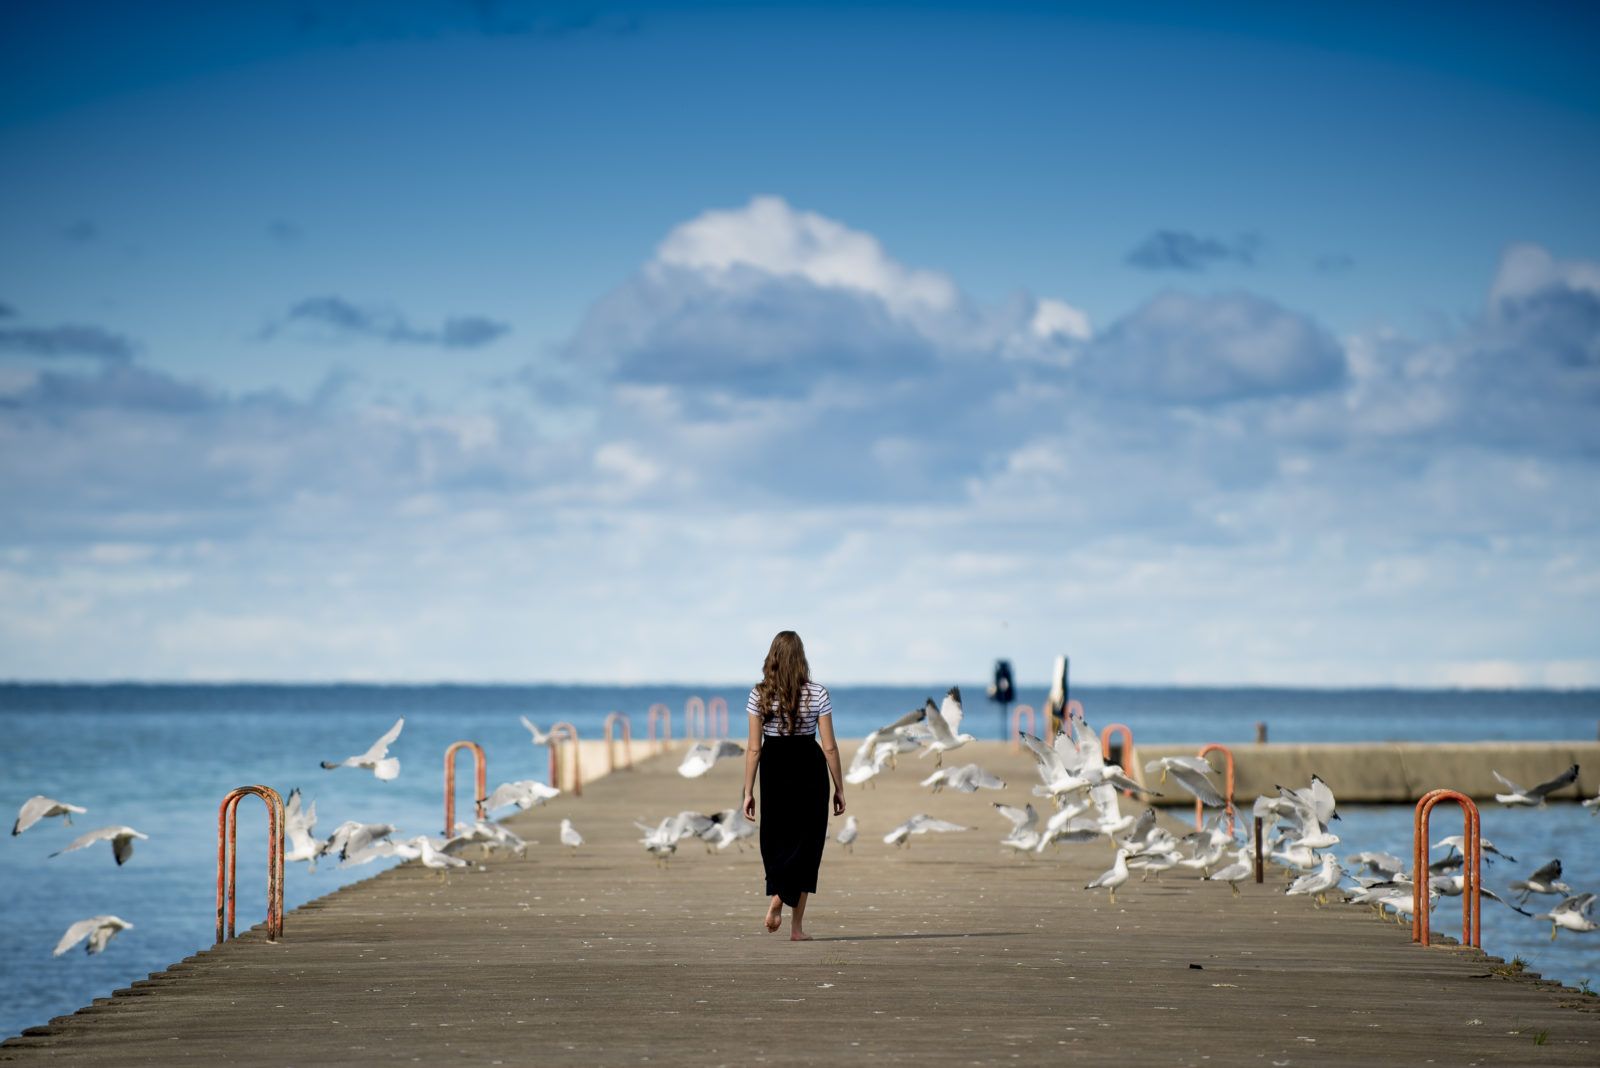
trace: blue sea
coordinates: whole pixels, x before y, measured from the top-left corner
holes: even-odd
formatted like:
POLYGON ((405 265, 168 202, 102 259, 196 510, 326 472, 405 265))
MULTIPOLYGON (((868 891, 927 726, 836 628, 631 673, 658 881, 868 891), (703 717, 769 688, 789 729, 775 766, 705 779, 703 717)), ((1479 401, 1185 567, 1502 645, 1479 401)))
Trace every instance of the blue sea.
MULTIPOLYGON (((0 683, 0 813, 8 822, 28 795, 42 794, 89 808, 70 828, 50 819, 0 846, 0 898, 7 904, 0 928, 0 1037, 72 1010, 210 944, 214 922, 216 806, 227 789, 250 782, 303 790, 317 804, 322 835, 345 819, 397 823, 406 836, 441 830, 440 759, 451 740, 474 738, 490 753, 490 782, 546 777, 546 750, 531 747, 519 713, 546 727, 559 718, 573 722, 584 738, 598 738, 607 713, 625 711, 642 740, 647 708, 658 701, 674 709, 674 734, 683 736, 683 703, 692 695, 727 699, 738 733, 747 686, 34 685, 0 683), (381 784, 365 771, 324 772, 317 762, 361 752, 402 714, 406 730, 391 751, 403 761, 399 779, 381 784), (136 924, 99 956, 50 954, 71 921, 110 912, 136 924), (119 870, 105 845, 50 859, 76 832, 122 823, 152 835, 119 870)), ((1093 724, 1129 723, 1139 743, 1249 742, 1264 721, 1274 742, 1418 740, 1593 739, 1600 719, 1600 691, 1552 692, 1352 690, 1073 688, 1093 724)), ((1495 889, 1557 855, 1575 889, 1600 889, 1600 822, 1573 804, 1538 811, 1484 811, 1484 834, 1520 860, 1491 867, 1485 883, 1495 889)), ((1548 940, 1549 927, 1484 903, 1484 948, 1567 982, 1600 981, 1600 932, 1548 940)), ((839 736, 856 738, 947 688, 943 683, 924 686, 836 687, 832 691, 839 736)), ((1408 807, 1351 807, 1338 830, 1349 849, 1380 848, 1405 856, 1411 831, 1408 807)), ((240 927, 262 918, 264 820, 252 798, 244 804, 240 838, 240 927)), ((377 865, 342 871, 326 864, 310 874, 299 864, 290 867, 285 894, 288 908, 378 871, 377 865)), ((1008 724, 973 683, 965 686, 968 730, 980 737, 1005 738, 1008 724)), ((1436 930, 1456 931, 1454 901, 1436 911, 1436 930)), ((1023 688, 1019 698, 1038 707, 1045 694, 1023 688)))

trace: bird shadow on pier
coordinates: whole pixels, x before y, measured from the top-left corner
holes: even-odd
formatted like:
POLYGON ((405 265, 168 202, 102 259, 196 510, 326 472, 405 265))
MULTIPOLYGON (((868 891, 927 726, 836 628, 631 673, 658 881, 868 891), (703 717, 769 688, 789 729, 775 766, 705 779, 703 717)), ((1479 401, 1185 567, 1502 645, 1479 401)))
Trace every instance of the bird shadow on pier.
POLYGON ((882 940, 943 939, 952 939, 1015 936, 1022 932, 998 931, 978 932, 926 933, 822 936, 813 936, 812 942, 848 942, 882 940))

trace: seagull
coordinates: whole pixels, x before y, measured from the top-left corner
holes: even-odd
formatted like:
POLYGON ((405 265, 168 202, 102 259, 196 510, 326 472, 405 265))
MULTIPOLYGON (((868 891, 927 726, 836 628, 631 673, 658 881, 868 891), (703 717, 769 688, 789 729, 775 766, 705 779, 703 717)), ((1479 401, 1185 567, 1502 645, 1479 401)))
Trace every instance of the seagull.
POLYGON ((847 817, 844 827, 837 833, 836 840, 847 851, 853 852, 853 844, 859 833, 857 818, 853 813, 847 817))
POLYGON ((1554 778, 1529 789, 1525 789, 1503 776, 1497 771, 1491 770, 1491 775, 1507 788, 1508 793, 1494 795, 1496 801, 1509 806, 1532 806, 1543 807, 1546 803, 1547 795, 1575 782, 1578 776, 1579 768, 1578 764, 1573 764, 1566 771, 1554 778))
POLYGON ((687 810, 665 818, 655 827, 634 820, 636 826, 646 834, 640 841, 658 861, 664 863, 676 850, 677 842, 685 838, 700 835, 714 824, 712 818, 693 811, 687 810))
POLYGON ((909 836, 933 832, 955 832, 966 831, 970 828, 948 821, 932 818, 919 813, 892 830, 883 837, 884 844, 909 845, 909 836))
POLYGON ((524 715, 520 717, 521 724, 531 733, 531 744, 538 746, 550 744, 551 738, 550 732, 542 731, 524 715))
POLYGON ((933 733, 933 738, 922 754, 934 753, 936 766, 942 765, 942 754, 977 739, 972 734, 958 733, 962 714, 959 689, 953 686, 948 692, 941 708, 935 707, 931 698, 926 699, 924 709, 926 721, 933 733))
MULTIPOLYGON (((1454 875, 1435 875, 1428 879, 1430 889, 1443 897, 1458 897, 1464 893, 1465 876, 1461 874, 1454 875)), ((1533 914, 1506 900, 1487 887, 1479 886, 1479 892, 1482 897, 1498 902, 1525 916, 1532 916, 1533 914)))
POLYGON ((1509 889, 1519 894, 1518 901, 1524 905, 1531 894, 1572 895, 1572 888, 1560 880, 1562 875, 1562 865, 1560 859, 1554 859, 1535 871, 1524 881, 1514 881, 1509 884, 1509 889))
POLYGON ((1297 877, 1285 891, 1287 895, 1308 895, 1313 897, 1319 907, 1325 903, 1328 892, 1337 888, 1345 873, 1333 855, 1329 853, 1322 856, 1320 870, 1297 877))
POLYGON ((132 929, 134 925, 114 915, 100 915, 77 921, 68 927, 53 951, 53 956, 60 956, 84 939, 88 939, 85 949, 89 955, 99 954, 116 934, 123 930, 132 929))
POLYGON ((1085 889, 1107 888, 1110 896, 1110 903, 1115 905, 1115 889, 1126 883, 1129 877, 1129 869, 1127 863, 1128 853, 1126 849, 1119 848, 1116 853, 1113 867, 1107 871, 1102 873, 1086 885, 1085 889))
POLYGON ((507 848, 519 856, 524 855, 527 844, 522 838, 500 824, 484 820, 478 820, 471 824, 456 822, 452 835, 442 846, 443 851, 454 854, 458 850, 470 844, 482 844, 486 849, 507 848))
POLYGON ((284 834, 288 847, 283 858, 287 862, 307 861, 309 871, 314 871, 317 857, 324 851, 324 843, 310 833, 315 826, 317 819, 314 801, 302 811, 301 789, 293 788, 285 804, 284 817, 284 834))
POLYGON ((1039 847, 1040 834, 1037 829, 1038 821, 1038 814, 1031 802, 1021 809, 1011 805, 995 802, 994 806, 997 812, 1011 823, 1011 829, 999 844, 1021 851, 1034 851, 1039 847))
MULTIPOLYGON (((1434 850, 1447 847, 1454 852, 1464 854, 1464 835, 1451 835, 1433 843, 1430 848, 1434 850)), ((1516 858, 1503 852, 1487 839, 1480 836, 1478 842, 1483 852, 1493 854, 1511 862, 1516 862, 1516 858)))
POLYGON ((677 769, 678 773, 685 778, 697 778, 706 774, 718 760, 744 755, 743 745, 731 740, 722 740, 717 742, 697 742, 691 746, 677 769))
POLYGON ((857 786, 868 781, 888 766, 893 766, 895 757, 901 749, 901 743, 908 740, 908 736, 903 732, 924 719, 926 714, 925 708, 919 707, 907 713, 892 723, 871 732, 857 749, 845 774, 846 783, 857 786))
POLYGON ((1386 852, 1372 851, 1364 851, 1349 855, 1345 859, 1346 863, 1357 869, 1363 869, 1358 874, 1379 877, 1384 880, 1392 879, 1396 875, 1406 870, 1406 862, 1399 857, 1386 852))
POLYGON ((347 867, 368 862, 381 856, 395 855, 388 849, 389 843, 383 841, 383 846, 375 850, 374 846, 397 831, 395 826, 381 823, 365 824, 355 821, 346 821, 337 827, 325 842, 321 850, 323 854, 337 854, 341 860, 341 867, 347 867))
POLYGON ((85 833, 62 849, 50 854, 53 857, 85 848, 99 841, 107 840, 111 842, 113 854, 117 865, 121 866, 132 856, 134 839, 147 840, 149 836, 126 826, 107 826, 85 833))
POLYGON ((536 780, 522 780, 499 784, 487 797, 478 800, 484 805, 485 813, 512 805, 522 810, 538 806, 559 795, 561 791, 536 780))
POLYGON ((66 825, 72 825, 71 813, 86 813, 86 808, 54 800, 42 795, 34 795, 25 801, 21 807, 11 832, 13 836, 19 835, 43 818, 61 817, 66 825))
POLYGON ((563 818, 560 824, 559 837, 562 844, 569 846, 575 855, 578 848, 584 844, 583 836, 576 829, 569 818, 563 818))
POLYGON ((745 818, 742 809, 730 808, 719 812, 711 816, 711 827, 701 834, 702 838, 713 844, 718 851, 725 850, 729 844, 736 845, 739 851, 743 852, 742 840, 752 837, 758 833, 758 825, 752 821, 745 818))
POLYGON ((1249 847, 1242 847, 1236 851, 1234 862, 1201 878, 1211 881, 1223 881, 1228 883, 1234 896, 1240 896, 1237 883, 1253 877, 1254 865, 1249 847))
POLYGON ((1600 791, 1597 791, 1596 796, 1582 801, 1580 805, 1590 811, 1591 816, 1600 815, 1600 791))
POLYGON ((1599 925, 1590 916, 1596 897, 1595 893, 1586 893, 1579 895, 1566 897, 1552 909, 1550 913, 1537 915, 1535 919, 1548 919, 1552 922, 1551 941, 1555 940, 1558 930, 1562 928, 1581 933, 1595 930, 1599 925))
POLYGON ((1159 783, 1165 783, 1169 774, 1182 788, 1196 797, 1206 806, 1223 807, 1226 801, 1209 777, 1212 770, 1210 766, 1203 758, 1186 756, 1170 756, 1147 762, 1145 769, 1146 774, 1160 773, 1159 783))
POLYGON ((399 737, 404 725, 404 717, 400 717, 388 731, 363 753, 338 761, 322 761, 323 769, 332 770, 342 767, 354 767, 372 770, 376 778, 383 781, 393 780, 399 775, 400 765, 398 758, 387 757, 388 748, 399 737))
POLYGON ((955 768, 939 768, 920 784, 924 786, 931 786, 934 793, 946 786, 961 793, 973 793, 980 788, 996 790, 1003 789, 1007 784, 996 776, 986 771, 974 762, 955 768))
POLYGON ((470 867, 469 862, 444 852, 426 835, 416 837, 403 844, 413 847, 417 852, 417 858, 424 867, 438 871, 442 880, 445 870, 451 868, 461 868, 470 867))

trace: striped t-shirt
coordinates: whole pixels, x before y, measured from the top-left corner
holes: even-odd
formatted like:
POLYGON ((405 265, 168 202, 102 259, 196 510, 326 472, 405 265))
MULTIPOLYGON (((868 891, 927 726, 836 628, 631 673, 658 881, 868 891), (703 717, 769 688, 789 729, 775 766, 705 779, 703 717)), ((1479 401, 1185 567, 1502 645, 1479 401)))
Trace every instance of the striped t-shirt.
MULTIPOLYGON (((818 719, 822 716, 831 714, 831 704, 828 692, 822 685, 810 681, 803 686, 794 735, 807 735, 815 733, 818 719)), ((764 736, 777 737, 785 735, 782 716, 774 714, 772 718, 764 720, 762 731, 764 736)), ((752 688, 747 701, 747 714, 761 718, 762 712, 757 703, 757 688, 752 688)))

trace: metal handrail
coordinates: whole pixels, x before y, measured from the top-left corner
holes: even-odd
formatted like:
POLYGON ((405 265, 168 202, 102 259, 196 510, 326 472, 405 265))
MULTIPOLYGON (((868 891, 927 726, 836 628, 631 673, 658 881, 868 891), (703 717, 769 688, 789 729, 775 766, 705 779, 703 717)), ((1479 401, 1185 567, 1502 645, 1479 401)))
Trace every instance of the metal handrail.
POLYGON ((604 722, 608 772, 614 772, 617 767, 616 761, 614 729, 616 724, 620 722, 622 730, 622 738, 625 768, 631 769, 633 762, 631 752, 631 723, 627 715, 619 711, 610 712, 604 722))
POLYGON ((1012 751, 1021 751, 1021 741, 1019 735, 1021 721, 1025 712, 1028 724, 1028 733, 1037 734, 1037 720, 1034 708, 1028 705, 1018 705, 1012 710, 1010 723, 1011 747, 1012 751))
MULTIPOLYGON (((1198 751, 1197 756, 1204 760, 1211 752, 1221 751, 1225 757, 1225 788, 1224 793, 1228 832, 1230 837, 1234 835, 1235 821, 1234 797, 1235 781, 1235 768, 1234 757, 1230 748, 1221 744, 1211 743, 1204 746, 1198 751)), ((1197 797, 1195 804, 1195 821, 1197 830, 1203 829, 1203 805, 1197 797)))
POLYGON ((1463 813, 1463 917, 1462 944, 1481 948, 1481 831, 1479 811, 1472 799, 1458 790, 1434 789, 1423 795, 1414 808, 1412 941, 1426 946, 1431 944, 1431 921, 1429 895, 1429 826, 1432 807, 1441 802, 1454 800, 1463 813))
POLYGON ((691 696, 685 700, 684 715, 684 733, 686 739, 705 738, 707 726, 707 715, 705 702, 698 696, 691 696))
POLYGON ((709 699, 706 704, 708 721, 714 738, 729 738, 729 717, 728 702, 724 698, 717 696, 709 699))
POLYGON ((447 838, 454 833, 455 789, 455 755, 463 748, 470 749, 474 757, 476 817, 480 821, 487 818, 483 802, 487 795, 487 761, 485 751, 478 743, 468 740, 460 740, 451 744, 444 752, 444 834, 447 838))
POLYGON ((661 703, 651 704, 647 716, 648 739, 659 750, 663 746, 670 747, 672 740, 672 716, 670 707, 661 703), (658 742, 657 729, 658 719, 663 724, 662 740, 658 742))
POLYGON ((235 936, 235 917, 237 806, 245 796, 254 795, 262 798, 268 813, 267 940, 274 943, 282 938, 283 924, 284 846, 285 821, 283 800, 276 790, 263 785, 249 785, 232 789, 219 805, 217 884, 216 943, 235 936))
MULTIPOLYGON (((1133 736, 1131 729, 1126 724, 1112 723, 1103 728, 1100 735, 1103 760, 1109 760, 1111 755, 1110 738, 1113 733, 1120 733, 1122 742, 1122 764, 1124 772, 1131 778, 1137 778, 1137 770, 1132 771, 1128 770, 1131 763, 1136 770, 1138 766, 1134 760, 1133 736)), ((1124 789, 1124 796, 1133 797, 1133 791, 1124 789)), ((1070 716, 1073 702, 1069 702, 1066 710, 1070 716)), ((1077 712, 1081 716, 1081 705, 1077 712)))
POLYGON ((550 785, 560 789, 566 789, 561 781, 562 764, 561 755, 566 740, 570 738, 572 744, 572 784, 570 792, 577 797, 582 797, 581 753, 578 731, 570 722, 563 721, 553 725, 548 734, 550 741, 550 785))

